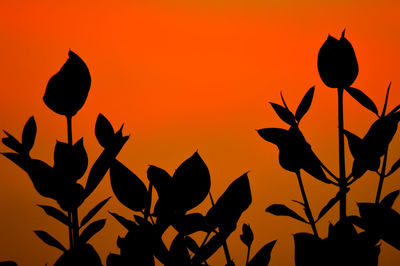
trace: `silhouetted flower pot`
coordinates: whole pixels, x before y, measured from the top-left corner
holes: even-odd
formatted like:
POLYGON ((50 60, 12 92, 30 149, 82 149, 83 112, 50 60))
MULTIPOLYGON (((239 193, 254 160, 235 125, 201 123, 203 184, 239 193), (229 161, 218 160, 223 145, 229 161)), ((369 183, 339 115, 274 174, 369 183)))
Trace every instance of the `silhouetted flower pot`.
POLYGON ((318 69, 320 77, 326 86, 333 88, 345 88, 351 86, 355 80, 358 74, 358 64, 354 50, 351 44, 344 36, 345 31, 344 30, 341 37, 339 40, 329 35, 327 39, 320 49, 318 56, 318 69))

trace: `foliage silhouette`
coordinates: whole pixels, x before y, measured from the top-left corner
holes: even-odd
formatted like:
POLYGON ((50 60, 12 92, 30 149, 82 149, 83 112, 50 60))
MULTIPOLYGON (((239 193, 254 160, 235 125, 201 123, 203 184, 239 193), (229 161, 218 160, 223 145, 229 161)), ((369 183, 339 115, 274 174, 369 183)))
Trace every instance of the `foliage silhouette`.
POLYGON ((282 121, 290 126, 289 130, 277 128, 259 129, 258 133, 263 139, 276 145, 279 150, 279 163, 284 169, 296 173, 304 202, 298 202, 303 206, 307 220, 283 204, 274 204, 265 209, 269 213, 280 216, 287 216, 311 225, 313 234, 305 233, 298 233, 294 234, 295 250, 295 265, 377 265, 380 252, 380 239, 400 250, 400 214, 391 208, 399 193, 398 190, 388 194, 384 199, 380 200, 381 193, 384 179, 395 172, 400 166, 400 160, 396 161, 386 175, 386 166, 389 146, 396 132, 400 118, 400 104, 386 114, 390 88, 390 83, 387 91, 384 105, 381 115, 373 101, 361 90, 351 87, 358 74, 358 65, 355 53, 351 43, 345 38, 343 30, 342 37, 338 40, 330 36, 322 46, 318 55, 318 69, 321 79, 328 87, 336 88, 338 92, 339 156, 339 177, 332 173, 318 158, 313 152, 310 145, 306 141, 299 127, 300 120, 307 112, 311 105, 314 92, 314 86, 305 94, 294 115, 287 106, 282 95, 283 106, 272 103, 272 107, 282 121), (376 200, 372 203, 358 203, 360 216, 346 216, 346 196, 352 184, 363 176, 368 170, 378 173, 379 177, 376 200), (366 135, 362 139, 343 127, 343 95, 344 91, 368 110, 374 113, 378 118, 370 127, 366 135), (339 187, 339 191, 327 203, 321 210, 316 220, 314 220, 307 198, 300 173, 301 168, 319 181, 339 187), (334 225, 330 224, 327 238, 320 238, 317 231, 316 224, 327 212, 339 202, 340 219, 334 225), (345 174, 344 141, 346 135, 353 160, 352 170, 350 174, 345 174), (358 232, 355 226, 364 231, 358 232))
POLYGON ((54 150, 54 165, 52 166, 38 159, 31 158, 30 152, 34 145, 37 129, 35 120, 32 116, 24 126, 21 143, 12 135, 5 131, 6 137, 2 139, 3 143, 15 152, 1 153, 24 170, 29 176, 35 188, 40 195, 55 200, 61 209, 46 205, 39 205, 46 214, 54 218, 68 227, 70 244, 68 249, 47 232, 39 230, 34 232, 42 241, 49 245, 59 249, 64 252, 54 265, 101 265, 100 257, 95 250, 87 241, 105 226, 105 218, 88 224, 95 215, 105 204, 109 198, 96 205, 79 223, 78 216, 78 209, 89 195, 93 192, 104 176, 128 138, 122 135, 122 128, 115 134, 110 124, 104 116, 100 114, 96 123, 96 135, 101 144, 106 143, 103 151, 90 170, 85 188, 78 182, 88 170, 88 159, 82 138, 73 145, 72 136, 72 118, 81 108, 85 102, 90 88, 91 79, 89 71, 83 60, 73 52, 69 51, 69 58, 58 73, 53 76, 48 83, 43 100, 48 107, 58 114, 66 116, 67 120, 67 127, 68 143, 57 141, 54 150))
MULTIPOLYGON (((198 153, 197 151, 192 156, 183 162, 176 170, 172 176, 161 168, 152 165, 147 169, 148 189, 138 177, 121 163, 115 159, 111 166, 110 177, 113 191, 119 201, 133 211, 141 213, 134 216, 134 220, 127 219, 115 213, 109 212, 128 231, 124 238, 118 236, 117 245, 120 249, 120 254, 110 254, 107 259, 107 265, 155 265, 155 258, 165 265, 207 265, 206 260, 214 254, 219 248, 223 247, 228 265, 234 265, 228 250, 227 239, 236 228, 240 215, 251 205, 251 192, 247 174, 242 175, 233 182, 214 204, 210 191, 211 182, 208 168, 198 153), (187 213, 192 209, 202 203, 208 195, 213 205, 205 215, 195 212, 187 213), (163 243, 162 236, 171 225, 177 233, 169 249, 163 243), (206 235, 202 244, 198 245, 190 235, 197 232, 202 232, 206 235), (159 196, 156 201, 152 195, 153 186, 159 196), (155 202, 152 212, 151 208, 153 199, 155 202)), ((254 265, 268 265, 271 252, 273 245, 261 253, 254 265)), ((246 238, 250 233, 246 228, 246 238)), ((252 244, 248 242, 248 248, 252 244)))

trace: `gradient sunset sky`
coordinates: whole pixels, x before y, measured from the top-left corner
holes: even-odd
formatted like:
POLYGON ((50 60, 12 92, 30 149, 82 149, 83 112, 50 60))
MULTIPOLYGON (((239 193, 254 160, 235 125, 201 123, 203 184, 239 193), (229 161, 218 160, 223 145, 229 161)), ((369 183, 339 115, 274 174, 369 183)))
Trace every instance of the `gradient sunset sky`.
MULTIPOLYGON (((146 171, 151 163, 171 173, 197 150, 210 169, 213 195, 217 199, 233 180, 248 170, 253 197, 253 203, 237 224, 250 223, 255 235, 252 255, 267 242, 278 239, 272 254, 271 266, 294 265, 294 248, 292 233, 311 231, 305 224, 283 217, 276 217, 266 213, 265 208, 274 203, 286 204, 300 213, 301 208, 290 200, 301 198, 295 175, 279 167, 277 147, 260 139, 255 130, 268 127, 287 127, 277 117, 268 102, 280 102, 281 90, 289 107, 294 111, 307 89, 316 85, 315 97, 310 111, 302 121, 301 129, 316 153, 334 173, 338 172, 336 91, 325 86, 320 79, 317 70, 317 53, 329 34, 339 38, 343 28, 357 55, 360 71, 354 86, 373 98, 378 108, 382 110, 386 89, 391 80, 392 84, 389 109, 400 103, 400 1, 271 1, 251 0, 135 1, 131 0, 97 1, 17 1, 1 0, 0 5, 0 102, 0 127, 20 138, 23 126, 30 116, 35 115, 39 133, 31 155, 53 165, 53 151, 56 140, 66 141, 66 120, 49 110, 42 101, 46 85, 50 77, 57 72, 67 59, 69 49, 77 53, 87 64, 92 76, 92 86, 86 103, 73 120, 74 142, 83 136, 91 166, 101 151, 94 135, 94 127, 97 115, 102 112, 116 128, 125 123, 124 132, 131 136, 118 158, 147 184, 146 171)), ((14 260, 21 265, 37 265, 52 264, 60 255, 59 251, 46 245, 34 235, 33 230, 46 230, 66 245, 68 236, 66 228, 44 214, 37 204, 58 205, 53 201, 40 197, 26 174, 6 158, 0 156, 0 260, 14 260)), ((118 235, 124 235, 125 231, 105 210, 109 210, 128 217, 133 214, 113 197, 97 217, 108 218, 105 228, 91 240, 104 262, 109 252, 118 252, 116 241, 118 235)), ((345 128, 362 137, 375 117, 347 95, 345 99, 345 128)), ((349 214, 358 214, 356 202, 374 201, 378 182, 377 174, 369 173, 351 187, 348 203, 349 214)), ((304 181, 314 215, 337 193, 335 188, 321 183, 304 174, 304 181)), ((112 195, 108 174, 80 210, 80 217, 98 202, 112 195)), ((227 240, 233 259, 239 266, 244 264, 246 253, 237 231, 227 240)), ((379 265, 386 266, 400 264, 400 252, 383 242, 379 265)), ((328 223, 337 221, 338 211, 336 207, 317 224, 320 232, 326 237, 328 223)), ((400 141, 397 133, 389 150, 389 166, 400 157, 400 141)), ((400 188, 399 173, 385 180, 383 195, 400 188)), ((225 265, 223 254, 220 250, 210 261, 210 265, 225 265)), ((347 149, 347 169, 351 170, 351 156, 347 149)), ((199 211, 211 206, 206 199, 199 211)), ((10 151, 1 143, 0 152, 10 151)), ((393 208, 400 210, 399 202, 393 208)))

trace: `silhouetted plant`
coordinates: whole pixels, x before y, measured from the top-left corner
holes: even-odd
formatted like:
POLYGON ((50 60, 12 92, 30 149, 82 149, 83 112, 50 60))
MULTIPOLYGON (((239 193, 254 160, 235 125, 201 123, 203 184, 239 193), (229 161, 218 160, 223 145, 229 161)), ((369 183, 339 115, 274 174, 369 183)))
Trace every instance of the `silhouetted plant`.
POLYGON ((264 139, 278 146, 279 150, 279 163, 285 169, 296 173, 304 202, 296 202, 304 207, 306 219, 289 208, 281 204, 273 204, 265 210, 275 215, 287 216, 311 225, 313 234, 305 233, 298 233, 294 235, 295 247, 295 265, 377 265, 380 251, 379 241, 383 240, 400 250, 400 215, 391 208, 400 191, 391 192, 380 202, 380 197, 384 180, 388 176, 394 173, 400 166, 400 159, 392 166, 390 171, 386 174, 386 167, 389 145, 396 132, 400 117, 400 104, 386 115, 386 109, 388 103, 390 84, 388 88, 382 113, 379 115, 378 110, 374 102, 365 94, 361 90, 351 87, 358 74, 358 65, 355 53, 351 44, 344 36, 344 30, 339 40, 329 36, 321 48, 318 55, 318 71, 323 82, 329 87, 338 89, 339 159, 339 177, 335 176, 318 158, 313 152, 299 128, 300 120, 307 112, 310 107, 314 93, 314 87, 307 92, 298 107, 295 114, 291 112, 286 104, 282 95, 283 106, 271 102, 272 107, 281 119, 290 126, 289 130, 277 128, 269 128, 258 130, 259 135, 264 139), (362 106, 376 114, 378 118, 371 126, 364 138, 359 137, 343 128, 343 91, 347 91, 352 98, 359 102, 362 106), (379 181, 375 203, 359 203, 360 217, 346 215, 346 195, 353 183, 364 175, 369 170, 378 173, 379 181), (313 216, 307 198, 300 174, 301 169, 320 181, 337 186, 340 190, 321 210, 316 220, 313 216), (324 239, 320 238, 317 231, 316 223, 340 201, 340 220, 334 225, 330 224, 328 237, 324 239), (344 151, 345 147, 344 136, 347 137, 350 151, 354 159, 351 173, 346 177, 344 151), (359 233, 355 229, 354 225, 365 230, 359 233), (324 169, 332 179, 327 179, 324 169), (381 170, 379 171, 382 155, 383 159, 381 170))
POLYGON ((49 80, 43 100, 50 109, 59 114, 66 116, 67 124, 68 143, 57 141, 54 151, 54 167, 40 160, 31 158, 30 153, 35 141, 37 128, 33 116, 28 120, 23 130, 21 143, 10 134, 6 132, 7 137, 2 139, 3 143, 15 152, 2 154, 23 169, 29 176, 35 188, 40 195, 55 200, 61 209, 46 205, 39 205, 47 214, 67 226, 69 231, 69 249, 65 248, 61 243, 45 231, 35 231, 36 235, 47 244, 57 248, 64 252, 54 265, 102 265, 100 258, 92 246, 87 243, 89 239, 103 228, 105 224, 105 218, 88 224, 95 215, 107 202, 109 198, 98 203, 79 223, 78 214, 78 209, 89 195, 93 192, 108 170, 111 164, 129 137, 122 136, 122 128, 115 134, 106 118, 100 114, 96 123, 96 136, 104 149, 91 168, 85 188, 78 182, 86 172, 88 165, 88 159, 82 138, 74 144, 72 137, 72 118, 81 108, 85 102, 89 91, 91 80, 89 70, 80 57, 73 52, 69 51, 69 58, 58 73, 49 80))
MULTIPOLYGON (((219 248, 223 247, 228 265, 234 265, 227 246, 227 239, 236 228, 240 215, 251 205, 251 192, 247 174, 242 175, 233 182, 214 204, 210 191, 211 182, 208 168, 197 152, 196 152, 176 169, 175 173, 171 176, 163 169, 151 165, 147 171, 148 189, 137 176, 116 159, 112 164, 110 171, 111 186, 116 197, 125 206, 142 215, 134 215, 134 220, 127 219, 115 213, 110 214, 129 231, 124 238, 118 237, 117 244, 120 249, 120 254, 110 254, 107 259, 107 265, 111 266, 120 265, 155 265, 155 257, 165 265, 208 265, 206 260, 214 254, 219 248), (162 235, 171 226, 178 232, 168 250, 163 242, 162 235), (203 202, 208 195, 212 204, 206 215, 189 211, 203 202), (203 232, 205 236, 204 240, 199 246, 190 235, 197 232, 203 232), (152 191, 153 186, 159 196, 152 211, 150 210, 154 199, 152 191)), ((268 265, 273 244, 271 244, 258 253, 249 265, 268 265)), ((245 239, 249 239, 248 232, 245 239)))

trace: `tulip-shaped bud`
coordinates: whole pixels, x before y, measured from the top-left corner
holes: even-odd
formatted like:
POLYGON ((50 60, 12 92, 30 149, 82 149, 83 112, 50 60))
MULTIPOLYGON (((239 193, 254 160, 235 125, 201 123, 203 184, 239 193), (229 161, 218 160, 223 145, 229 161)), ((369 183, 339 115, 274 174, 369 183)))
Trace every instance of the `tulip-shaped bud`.
POLYGON ((242 229, 242 234, 240 236, 241 241, 248 247, 250 247, 253 241, 254 237, 254 235, 252 231, 250 226, 247 224, 243 224, 242 229))
POLYGON ((43 98, 44 101, 47 106, 56 113, 70 117, 74 116, 83 106, 87 98, 91 83, 91 77, 88 68, 82 59, 78 55, 71 51, 68 52, 69 57, 58 73, 55 74, 49 81, 47 85, 45 94, 43 98))
POLYGON ((344 37, 345 31, 343 31, 341 38, 338 40, 329 35, 327 39, 320 49, 318 56, 318 69, 320 77, 326 86, 333 88, 346 88, 352 85, 358 74, 358 65, 356 56, 353 48, 350 42, 344 37))

